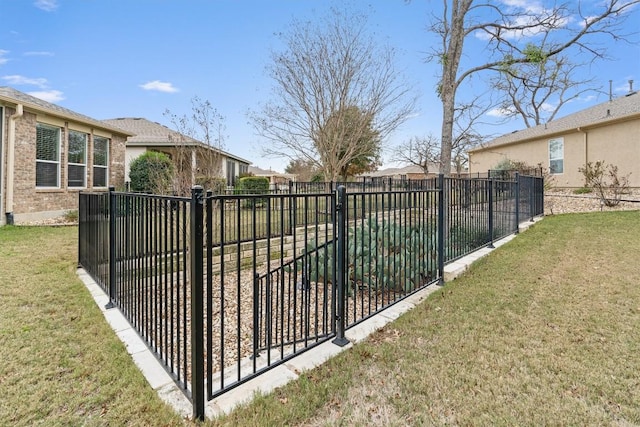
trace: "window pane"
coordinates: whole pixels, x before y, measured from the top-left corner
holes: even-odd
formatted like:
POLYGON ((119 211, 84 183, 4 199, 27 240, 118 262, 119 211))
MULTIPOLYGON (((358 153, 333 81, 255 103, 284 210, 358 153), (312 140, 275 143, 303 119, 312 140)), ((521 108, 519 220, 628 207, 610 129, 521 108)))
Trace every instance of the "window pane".
POLYGON ((36 187, 59 187, 58 178, 58 163, 36 162, 36 187))
POLYGON ((93 184, 94 187, 106 187, 107 185, 107 168, 99 167, 94 167, 93 170, 94 175, 93 184))
POLYGON ((53 127, 39 124, 37 125, 36 148, 36 158, 39 160, 57 161, 60 159, 58 155, 59 151, 60 129, 53 127))
POLYGON ((68 165, 68 187, 85 187, 85 166, 77 165, 68 165))
POLYGON ((549 141, 549 151, 550 159, 563 159, 563 139, 553 139, 549 141))
POLYGON ((550 173, 554 174, 558 174, 563 173, 563 160, 551 160, 550 163, 550 173))
POLYGON ((99 137, 95 136, 94 139, 94 159, 93 163, 97 166, 108 166, 108 139, 103 137, 99 137))
POLYGON ((87 135, 83 133, 75 131, 69 131, 69 144, 68 161, 69 163, 84 164, 86 163, 86 147, 87 135))

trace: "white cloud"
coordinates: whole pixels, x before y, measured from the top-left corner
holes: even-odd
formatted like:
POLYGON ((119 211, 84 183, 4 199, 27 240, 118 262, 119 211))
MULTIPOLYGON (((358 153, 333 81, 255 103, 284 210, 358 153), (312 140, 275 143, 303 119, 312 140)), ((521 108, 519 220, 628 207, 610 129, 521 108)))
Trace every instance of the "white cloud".
POLYGON ((174 93, 179 91, 179 89, 174 87, 172 83, 168 82, 163 82, 158 80, 154 80, 141 85, 139 86, 146 90, 150 90, 168 93, 174 93))
POLYGON ((499 108, 494 108, 485 114, 491 117, 503 118, 509 116, 513 114, 513 112, 507 109, 499 108))
POLYGON ((9 52, 9 51, 1 49, 0 50, 0 65, 2 65, 8 62, 9 60, 6 56, 9 52))
POLYGON ((57 0, 36 0, 34 3, 35 6, 40 9, 49 12, 55 11, 58 7, 59 6, 57 0))
MULTIPOLYGON (((550 16, 553 10, 545 8, 539 1, 521 0, 501 0, 502 4, 509 9, 509 13, 521 13, 522 15, 515 18, 511 23, 512 26, 521 26, 525 27, 534 25, 523 30, 501 31, 500 36, 505 39, 510 40, 520 40, 524 38, 530 38, 545 32, 544 26, 535 26, 538 20, 542 16, 550 16)), ((566 17, 556 16, 553 20, 553 25, 560 28, 565 27, 570 23, 570 18, 566 17)), ((476 31, 475 36, 479 39, 484 40, 488 40, 492 37, 487 33, 483 31, 476 31)))
POLYGON ((25 56, 54 56, 54 54, 53 52, 41 51, 30 51, 22 53, 25 56))
POLYGON ((43 91, 26 92, 30 95, 48 102, 54 103, 65 99, 63 96, 63 92, 56 90, 47 90, 43 91))
POLYGON ((33 85, 43 89, 47 87, 47 79, 43 78, 29 78, 24 76, 18 75, 7 75, 2 77, 2 80, 6 81, 8 84, 15 85, 33 85))

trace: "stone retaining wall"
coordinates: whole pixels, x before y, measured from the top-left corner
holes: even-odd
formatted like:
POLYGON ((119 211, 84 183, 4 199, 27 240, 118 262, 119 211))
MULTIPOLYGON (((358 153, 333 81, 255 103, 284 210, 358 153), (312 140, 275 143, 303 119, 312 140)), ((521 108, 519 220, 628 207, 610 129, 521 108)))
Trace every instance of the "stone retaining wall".
POLYGON ((601 203, 600 199, 593 193, 581 194, 575 194, 573 189, 553 189, 545 192, 544 201, 545 215, 549 215, 570 213, 606 211, 633 210, 640 210, 640 189, 630 189, 628 194, 623 195, 622 199, 631 201, 624 201, 615 207, 608 207, 601 203))

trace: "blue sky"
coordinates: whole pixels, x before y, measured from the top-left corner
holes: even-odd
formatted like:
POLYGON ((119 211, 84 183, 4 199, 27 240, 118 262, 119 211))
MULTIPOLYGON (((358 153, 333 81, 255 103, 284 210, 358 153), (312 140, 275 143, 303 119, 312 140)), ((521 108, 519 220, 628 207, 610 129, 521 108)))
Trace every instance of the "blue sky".
MULTIPOLYGON (((283 47, 275 34, 286 30, 293 18, 312 19, 321 15, 332 3, 328 1, 254 0, 0 0, 0 85, 7 85, 94 118, 141 117, 171 126, 164 113, 167 109, 179 115, 189 113, 193 96, 210 101, 226 119, 226 150, 249 160, 259 167, 283 170, 287 162, 281 159, 265 158, 260 151, 261 142, 248 121, 247 111, 260 111, 260 106, 269 100, 272 84, 265 71, 272 50, 283 47)), ((435 91, 437 66, 424 60, 432 44, 438 42, 426 30, 430 14, 438 11, 442 1, 352 0, 354 7, 369 10, 371 29, 379 38, 398 50, 397 66, 414 85, 419 97, 418 112, 387 140, 383 146, 388 150, 413 136, 439 135, 441 110, 435 91)), ((607 52, 614 60, 593 65, 584 71, 585 75, 595 77, 604 89, 608 90, 609 80, 613 80, 614 96, 628 92, 628 79, 635 79, 635 87, 640 87, 640 46, 607 41, 607 52)), ((561 116, 607 100, 607 93, 574 101, 561 110, 561 116)), ((628 31, 640 30, 640 10, 637 6, 627 24, 628 31)), ((524 127, 517 121, 489 130, 498 134, 524 127)), ((464 60, 474 61, 477 49, 470 49, 464 60)), ((523 0, 494 0, 507 5, 523 0)), ((640 42, 637 33, 630 39, 640 42)), ((389 165, 389 157, 385 155, 385 164, 389 165)))

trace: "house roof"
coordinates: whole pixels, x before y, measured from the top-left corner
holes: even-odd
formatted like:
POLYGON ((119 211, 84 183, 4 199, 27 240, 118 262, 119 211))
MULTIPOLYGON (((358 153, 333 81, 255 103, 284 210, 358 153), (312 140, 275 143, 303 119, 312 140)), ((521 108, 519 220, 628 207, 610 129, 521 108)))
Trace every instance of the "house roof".
POLYGON ((608 124, 640 117, 640 95, 637 91, 594 106, 541 125, 513 132, 499 137, 480 147, 469 150, 470 153, 479 152, 493 147, 558 135, 569 131, 603 126, 608 124))
POLYGON ((256 176, 275 176, 287 178, 292 178, 296 176, 293 174, 282 173, 275 171, 271 169, 264 169, 254 166, 249 166, 248 171, 256 176))
POLYGON ((27 94, 6 86, 0 86, 0 102, 8 103, 16 105, 21 103, 24 108, 38 112, 45 113, 52 116, 64 119, 83 123, 98 128, 122 135, 131 135, 126 130, 113 126, 110 124, 87 116, 27 94))
MULTIPOLYGON (((370 172, 363 173, 358 175, 363 177, 378 178, 383 177, 398 176, 410 174, 425 174, 422 168, 416 165, 407 165, 407 166, 396 168, 388 168, 370 172)), ((430 163, 428 168, 430 173, 438 173, 439 169, 439 165, 434 163, 430 163)))
MULTIPOLYGON (((104 122, 130 132, 132 136, 127 139, 127 146, 174 146, 179 143, 189 146, 194 145, 204 145, 202 142, 171 129, 159 123, 150 121, 144 118, 140 118, 129 117, 103 120, 104 122)), ((250 164, 251 162, 233 154, 211 147, 225 156, 243 163, 250 164)))

